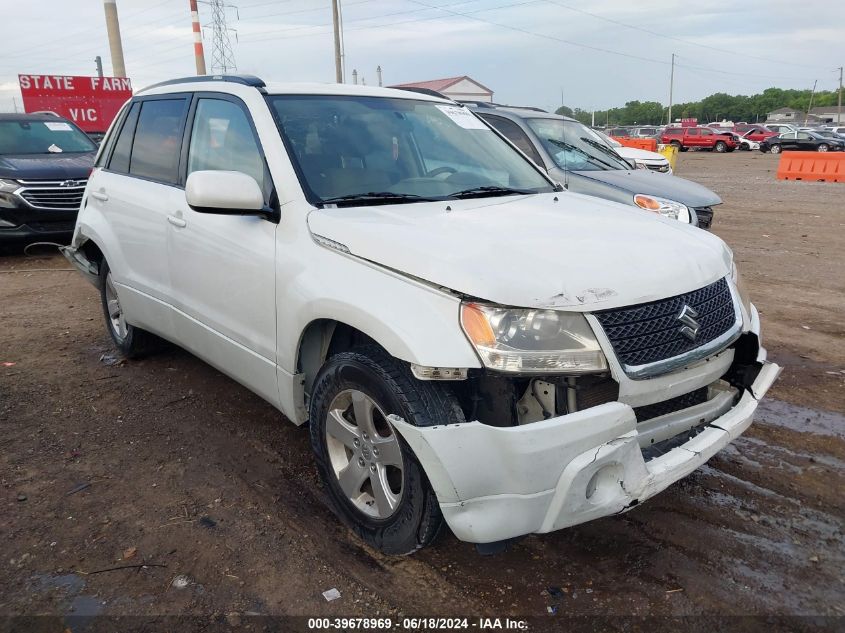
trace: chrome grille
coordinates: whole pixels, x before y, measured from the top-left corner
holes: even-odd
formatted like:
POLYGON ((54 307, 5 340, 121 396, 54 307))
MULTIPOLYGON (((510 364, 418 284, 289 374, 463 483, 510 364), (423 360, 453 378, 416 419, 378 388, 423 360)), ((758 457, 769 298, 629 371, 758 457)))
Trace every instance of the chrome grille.
POLYGON ((74 211, 79 210, 87 180, 85 179, 77 179, 62 181, 19 181, 23 186, 16 193, 34 208, 43 210, 74 211))
POLYGON ((727 280, 723 278, 703 288, 663 300, 595 313, 626 373, 638 377, 662 373, 678 366, 677 360, 690 362, 719 351, 728 345, 741 329, 741 318, 727 280), (699 326, 696 335, 691 339, 682 332, 683 323, 678 319, 685 305, 692 308, 699 326))
POLYGON ((663 173, 667 173, 669 171, 670 167, 668 163, 659 164, 653 163, 646 163, 646 167, 650 170, 659 172, 663 173))

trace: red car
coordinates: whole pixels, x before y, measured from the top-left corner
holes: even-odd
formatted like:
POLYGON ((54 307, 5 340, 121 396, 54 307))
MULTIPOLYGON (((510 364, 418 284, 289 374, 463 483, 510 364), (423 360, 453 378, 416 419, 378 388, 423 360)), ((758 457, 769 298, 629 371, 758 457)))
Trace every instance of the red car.
POLYGON ((712 128, 704 127, 676 127, 674 128, 665 128, 660 139, 660 143, 676 145, 682 151, 686 151, 689 147, 713 150, 720 153, 733 151, 738 146, 733 134, 720 132, 712 128))
POLYGON ((754 126, 745 131, 740 133, 740 135, 749 140, 756 142, 761 142, 764 140, 778 135, 778 133, 769 129, 764 126, 754 126))

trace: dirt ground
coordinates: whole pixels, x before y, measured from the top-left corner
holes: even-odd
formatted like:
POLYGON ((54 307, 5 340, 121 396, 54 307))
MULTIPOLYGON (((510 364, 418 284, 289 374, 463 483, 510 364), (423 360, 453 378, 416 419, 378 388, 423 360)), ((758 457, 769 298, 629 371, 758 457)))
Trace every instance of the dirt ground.
POLYGON ((551 534, 526 537, 498 556, 484 557, 446 532, 434 546, 408 558, 387 558, 366 548, 334 519, 318 486, 305 429, 288 424, 272 407, 191 355, 173 347, 142 361, 122 362, 113 355, 95 290, 59 256, 6 253, 0 261, 0 615, 27 614, 127 615, 192 614, 231 625, 251 614, 326 615, 448 615, 535 616, 549 624, 566 615, 845 615, 845 416, 845 185, 776 181, 775 156, 737 152, 729 155, 681 154, 677 172, 717 191, 725 200, 715 214, 714 231, 732 246, 753 299, 762 313, 765 345, 785 369, 748 433, 694 474, 631 512, 551 534), (328 603, 320 593, 337 587, 342 598, 328 603), (100 571, 144 562, 150 566, 100 571))

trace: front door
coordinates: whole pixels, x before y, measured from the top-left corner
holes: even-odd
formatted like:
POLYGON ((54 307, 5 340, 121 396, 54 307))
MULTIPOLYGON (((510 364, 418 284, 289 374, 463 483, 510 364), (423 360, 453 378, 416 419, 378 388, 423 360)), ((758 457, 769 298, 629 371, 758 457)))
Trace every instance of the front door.
MULTIPOLYGON (((278 404, 276 369, 275 236, 277 225, 257 216, 223 215, 196 212, 188 207, 183 193, 180 200, 169 212, 168 257, 174 301, 174 319, 179 343, 273 403, 278 404)), ((259 142, 246 107, 237 99, 223 95, 195 95, 188 117, 187 152, 181 168, 185 178, 194 171, 207 170, 240 171, 255 178, 264 192, 266 204, 275 203, 272 184, 259 142)))

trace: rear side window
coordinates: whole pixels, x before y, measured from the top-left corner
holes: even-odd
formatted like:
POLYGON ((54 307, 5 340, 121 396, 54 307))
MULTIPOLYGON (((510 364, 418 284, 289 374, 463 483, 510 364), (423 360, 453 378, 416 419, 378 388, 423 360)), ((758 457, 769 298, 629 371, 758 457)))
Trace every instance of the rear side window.
POLYGON ((136 102, 132 106, 119 132, 108 167, 109 170, 119 173, 128 173, 129 169, 129 164, 132 146, 132 141, 140 109, 140 103, 136 102))
POLYGON ((664 132, 664 134, 669 135, 680 135, 684 132, 682 128, 667 128, 664 132))
POLYGON ((156 99, 143 101, 135 132, 134 142, 131 153, 129 171, 131 175, 172 184, 178 183, 178 169, 184 122, 186 99, 156 99))
POLYGON ((188 155, 188 174, 201 170, 224 170, 239 171, 253 177, 267 196, 269 179, 259 145, 246 114, 243 109, 231 101, 208 98, 202 98, 197 103, 188 155))
POLYGON ((482 115, 482 117, 538 165, 542 167, 543 163, 536 149, 525 132, 521 129, 519 125, 510 120, 495 116, 486 115, 482 115))

